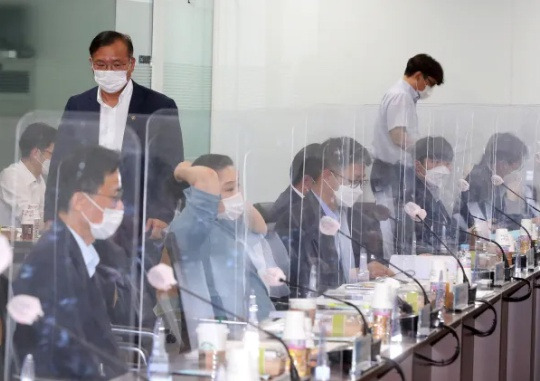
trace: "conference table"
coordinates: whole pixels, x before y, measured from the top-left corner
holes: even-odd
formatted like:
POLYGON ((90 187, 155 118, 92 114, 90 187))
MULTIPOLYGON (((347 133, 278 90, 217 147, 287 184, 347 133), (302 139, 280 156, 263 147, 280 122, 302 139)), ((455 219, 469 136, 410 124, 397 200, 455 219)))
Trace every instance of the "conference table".
MULTIPOLYGON (((402 370, 406 380, 438 380, 511 381, 540 380, 540 329, 535 329, 540 323, 540 285, 536 285, 540 276, 540 269, 536 268, 534 272, 523 271, 520 275, 524 280, 514 280, 501 287, 479 290, 477 298, 487 302, 479 302, 459 313, 441 312, 442 322, 456 331, 459 342, 446 329, 440 328, 434 329, 426 338, 416 339, 404 337, 401 342, 393 342, 381 348, 381 356, 396 361, 402 370), (422 355, 437 361, 452 358, 458 348, 459 354, 453 363, 443 366, 429 365, 416 355, 422 355), (496 312, 497 324, 493 330, 494 308, 496 312), (483 336, 478 332, 494 331, 487 336, 483 336), (477 329, 474 334, 468 327, 477 329)), ((401 378, 390 362, 381 360, 356 379, 363 380, 400 380, 401 378)), ((339 367, 333 366, 330 380, 349 380, 354 379, 339 367)), ((186 366, 186 361, 181 355, 171 359, 171 370, 180 369, 186 366)), ((174 375, 173 380, 202 380, 210 378, 174 375)), ((285 380, 289 379, 286 375, 276 379, 285 380)))
MULTIPOLYGON (((381 356, 396 361, 403 371, 406 380, 441 380, 507 381, 540 380, 540 283, 540 267, 533 271, 524 271, 519 274, 522 280, 514 280, 501 287, 480 290, 476 299, 483 299, 493 307, 497 314, 497 323, 493 332, 486 337, 473 333, 468 327, 484 332, 489 331, 492 327, 494 315, 493 310, 484 303, 479 302, 461 312, 442 312, 441 317, 444 324, 454 329, 459 339, 459 354, 453 363, 443 366, 430 365, 416 355, 420 354, 437 361, 451 358, 456 352, 456 340, 446 329, 436 328, 427 337, 415 339, 404 337, 401 342, 392 342, 381 347, 381 356)), ((402 379, 389 361, 382 360, 363 373, 359 380, 397 380, 402 379)), ((16 264, 20 263, 32 247, 33 243, 20 241, 15 243, 14 247, 16 264)), ((331 380, 351 380, 350 376, 338 367, 332 367, 331 380)), ((186 365, 186 361, 181 355, 171 357, 171 370, 180 369, 186 365)), ((209 379, 205 377, 173 375, 173 379, 184 380, 209 379)), ((286 375, 278 379, 288 379, 286 375)))

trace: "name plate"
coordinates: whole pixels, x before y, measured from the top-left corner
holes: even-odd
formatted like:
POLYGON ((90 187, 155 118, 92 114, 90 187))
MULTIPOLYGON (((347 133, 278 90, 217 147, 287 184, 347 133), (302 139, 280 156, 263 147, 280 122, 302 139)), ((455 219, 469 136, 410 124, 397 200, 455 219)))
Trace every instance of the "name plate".
POLYGON ((350 375, 356 378, 361 376, 362 372, 370 368, 371 366, 371 350, 372 336, 368 334, 369 335, 363 336, 357 336, 353 343, 352 357, 352 361, 350 371, 350 375))
POLYGON ((454 286, 453 287, 454 298, 453 301, 453 308, 455 311, 459 311, 463 310, 468 307, 468 284, 466 283, 462 283, 454 286))
POLYGON ((505 269, 504 264, 503 262, 499 262, 495 264, 494 269, 494 274, 493 285, 496 286, 500 287, 504 285, 505 281, 505 269))

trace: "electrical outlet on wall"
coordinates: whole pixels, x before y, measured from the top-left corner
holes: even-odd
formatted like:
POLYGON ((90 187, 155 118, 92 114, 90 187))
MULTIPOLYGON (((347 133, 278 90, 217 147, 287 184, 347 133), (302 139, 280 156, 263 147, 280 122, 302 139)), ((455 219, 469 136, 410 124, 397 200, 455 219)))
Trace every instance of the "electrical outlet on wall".
POLYGON ((150 64, 151 62, 151 56, 149 55, 139 55, 139 64, 150 64))

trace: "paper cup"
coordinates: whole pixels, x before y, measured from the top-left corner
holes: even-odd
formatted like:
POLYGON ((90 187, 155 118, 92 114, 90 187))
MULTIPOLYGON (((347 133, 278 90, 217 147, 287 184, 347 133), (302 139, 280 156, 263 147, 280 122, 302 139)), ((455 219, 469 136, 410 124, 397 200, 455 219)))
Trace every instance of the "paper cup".
POLYGON ((313 325, 315 321, 316 309, 317 305, 316 303, 316 299, 312 298, 291 298, 289 301, 289 309, 292 311, 303 311, 311 320, 313 325))
POLYGON ((225 351, 226 347, 227 338, 229 331, 228 327, 226 325, 217 323, 202 323, 198 325, 196 330, 198 341, 198 347, 200 351, 225 351))
MULTIPOLYGON (((521 221, 521 225, 532 235, 532 220, 530 219, 522 219, 521 221)), ((523 228, 520 228, 520 233, 521 235, 525 235, 527 234, 523 228)))
POLYGON ((372 297, 372 301, 371 305, 373 309, 392 309, 394 304, 391 298, 392 291, 390 285, 383 283, 377 283, 375 286, 374 292, 372 297))
POLYGON ((498 244, 503 245, 509 246, 511 243, 509 236, 508 229, 497 229, 495 233, 495 239, 498 244))
POLYGON ((290 310, 286 312, 285 321, 285 327, 283 335, 283 340, 306 340, 305 325, 305 313, 301 311, 290 311, 290 310))

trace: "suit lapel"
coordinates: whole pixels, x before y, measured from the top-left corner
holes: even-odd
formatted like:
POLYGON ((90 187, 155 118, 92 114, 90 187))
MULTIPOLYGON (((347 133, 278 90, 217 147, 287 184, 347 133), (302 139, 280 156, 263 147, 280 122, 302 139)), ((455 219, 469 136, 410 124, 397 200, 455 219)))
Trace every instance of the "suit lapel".
POLYGON ((87 112, 92 112, 99 113, 100 111, 100 105, 97 100, 97 95, 98 87, 93 88, 88 94, 88 96, 86 101, 87 103, 88 108, 87 112))

